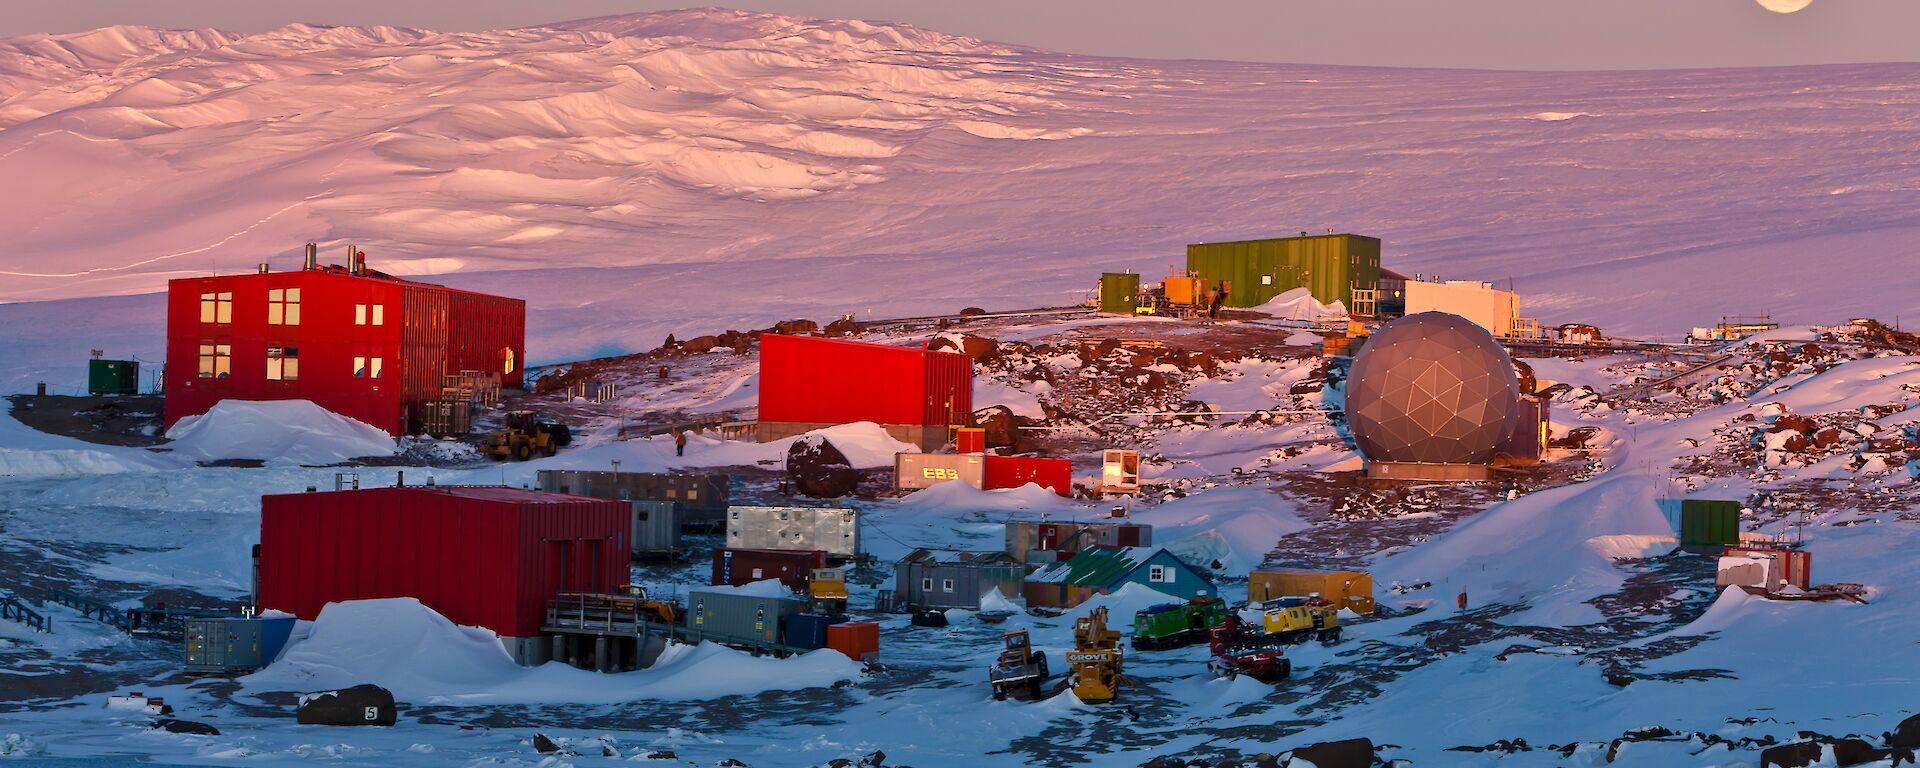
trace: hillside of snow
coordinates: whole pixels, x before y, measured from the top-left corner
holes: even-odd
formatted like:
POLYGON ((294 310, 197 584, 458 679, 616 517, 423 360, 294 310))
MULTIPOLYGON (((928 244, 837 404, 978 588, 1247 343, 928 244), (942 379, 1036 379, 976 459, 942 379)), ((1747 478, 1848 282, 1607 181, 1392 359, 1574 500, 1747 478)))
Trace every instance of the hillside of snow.
MULTIPOLYGON (((546 469, 723 470, 735 504, 820 504, 779 491, 781 446, 694 436, 681 457, 651 419, 738 412, 755 390, 759 362, 753 349, 669 350, 587 369, 620 387, 605 404, 535 393, 502 404, 566 418, 577 440, 556 456, 506 463, 418 447, 335 466, 305 466, 262 453, 314 454, 319 436, 354 447, 353 432, 306 421, 292 436, 261 429, 258 406, 220 414, 154 448, 96 444, 36 431, 13 410, 0 421, 0 593, 52 618, 52 633, 0 616, 0 755, 177 763, 476 765, 644 764, 818 768, 886 755, 885 765, 1247 766, 1312 742, 1367 736, 1393 764, 1543 768, 1755 766, 1762 748, 1809 738, 1856 735, 1875 744, 1916 710, 1912 666, 1920 540, 1920 366, 1915 337, 1858 327, 1790 328, 1719 348, 1523 359, 1551 398, 1553 447, 1540 465, 1500 469, 1497 483, 1382 486, 1359 479, 1359 461, 1325 411, 1344 397, 1330 360, 1292 341, 1298 326, 1269 321, 1051 317, 972 320, 948 329, 886 327, 860 332, 863 341, 911 345, 953 336, 979 351, 980 407, 1032 401, 1044 415, 1023 448, 1071 459, 1077 483, 1095 483, 1102 448, 1140 449, 1143 491, 1131 501, 1062 498, 1035 486, 984 492, 953 481, 909 494, 841 499, 860 514, 862 547, 876 562, 850 569, 850 613, 881 625, 880 665, 863 667, 830 651, 774 660, 707 645, 674 647, 650 669, 603 675, 556 664, 519 669, 485 630, 459 627, 412 599, 334 603, 302 623, 275 664, 243 677, 183 673, 180 641, 132 636, 48 599, 51 589, 72 589, 116 605, 233 606, 248 601, 262 495, 340 484, 529 484, 546 469), (985 551, 1004 547, 1006 520, 1109 521, 1120 516, 1153 527, 1153 542, 1212 574, 1218 594, 1236 605, 1249 598, 1247 571, 1262 564, 1363 569, 1372 574, 1377 613, 1342 616, 1342 641, 1287 646, 1292 674, 1273 684, 1211 676, 1206 646, 1127 652, 1129 686, 1113 704, 1086 704, 1067 692, 1036 702, 994 701, 986 673, 1007 630, 1027 630, 1061 682, 1076 619, 1104 606, 1114 629, 1131 633, 1133 612, 1171 599, 1135 583, 1064 613, 1027 612, 1023 593, 985 601, 1012 614, 997 624, 957 608, 940 629, 874 610, 879 590, 896 586, 892 561, 918 548, 985 551), (1846 585, 1865 602, 1772 600, 1716 586, 1717 552, 1678 551, 1666 512, 1680 498, 1737 500, 1741 532, 1793 540, 1811 559, 1811 585, 1846 585), (403 705, 394 728, 318 730, 292 722, 295 695, 364 681, 388 686, 403 705), (137 690, 167 699, 180 718, 218 728, 219 736, 149 732, 149 718, 106 706, 107 695, 137 690), (1180 403, 1211 407, 1215 416, 1114 418, 1180 403), (1133 348, 1083 342, 1117 335, 1143 342, 1133 348), (199 462, 195 455, 266 459, 260 462, 199 462), (537 735, 574 754, 542 754, 537 735)), ((708 583, 714 535, 694 535, 682 560, 635 562, 628 575, 655 596, 681 600, 708 583)), ((871 424, 822 431, 860 454, 889 448, 871 424)), ((783 589, 770 580, 736 589, 758 594, 783 589)))
POLYGON ((1549 322, 1593 322, 1616 334, 1673 336, 1727 314, 1771 313, 1790 322, 1915 312, 1916 277, 1896 266, 1912 258, 1920 172, 1909 151, 1920 116, 1919 64, 1664 72, 1520 73, 1108 59, 1022 49, 900 25, 703 10, 606 17, 488 33, 295 25, 257 34, 127 27, 0 39, 0 175, 21 181, 0 192, 0 227, 10 241, 0 274, 1 325, 35 330, 0 340, 0 391, 79 386, 84 348, 159 360, 162 287, 172 277, 296 265, 301 244, 316 239, 333 262, 358 242, 381 270, 529 299, 535 363, 651 348, 660 338, 847 313, 884 316, 1075 303, 1103 269, 1157 273, 1183 258, 1184 243, 1340 229, 1384 237, 1387 263, 1405 272, 1515 282, 1527 313, 1549 322))

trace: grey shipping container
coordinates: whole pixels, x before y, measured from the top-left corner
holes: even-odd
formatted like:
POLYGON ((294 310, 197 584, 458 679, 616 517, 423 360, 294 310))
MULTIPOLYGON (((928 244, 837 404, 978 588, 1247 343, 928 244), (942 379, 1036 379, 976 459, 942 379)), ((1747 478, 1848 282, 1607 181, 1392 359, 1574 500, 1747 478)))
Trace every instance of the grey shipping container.
POLYGON ((984 456, 977 454, 947 454, 897 453, 896 458, 896 490, 922 490, 944 481, 957 480, 976 488, 982 488, 984 481, 984 456))
POLYGON ((240 617, 190 618, 185 620, 184 644, 185 648, 185 669, 190 672, 219 672, 254 670, 270 664, 284 646, 293 627, 294 617, 287 616, 274 618, 240 617))
POLYGON ((1005 599, 1013 600, 1022 594, 1025 568, 1005 552, 949 552, 921 549, 911 553, 896 563, 892 606, 894 610, 915 610, 961 608, 978 609, 984 596, 997 589, 1005 599))
POLYGON ((599 498, 675 502, 683 526, 702 527, 719 527, 729 505, 731 476, 720 474, 655 473, 565 470, 541 470, 535 475, 541 491, 599 498))
POLYGON ((660 552, 678 549, 681 544, 681 527, 677 505, 668 501, 632 501, 632 517, 631 547, 634 552, 660 552))
POLYGON ((717 642, 753 645, 782 645, 781 627, 787 616, 801 613, 806 603, 798 598, 749 595, 735 593, 694 590, 689 593, 689 604, 686 625, 690 636, 696 639, 709 639, 717 642))
POLYGON ((727 516, 726 546, 730 548, 788 550, 820 550, 835 558, 854 558, 860 553, 859 516, 856 510, 840 508, 734 506, 729 508, 727 516))
POLYGON ((424 402, 421 407, 421 420, 422 430, 428 435, 438 437, 451 437, 467 435, 471 431, 472 403, 468 401, 435 400, 424 402))

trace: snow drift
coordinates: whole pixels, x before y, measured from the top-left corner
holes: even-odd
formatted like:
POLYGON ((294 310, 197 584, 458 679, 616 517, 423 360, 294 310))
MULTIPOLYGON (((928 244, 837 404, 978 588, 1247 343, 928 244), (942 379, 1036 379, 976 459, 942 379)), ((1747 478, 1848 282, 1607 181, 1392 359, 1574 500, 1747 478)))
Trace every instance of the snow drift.
POLYGON ((1278 319, 1313 322, 1345 318, 1348 313, 1343 302, 1337 301, 1327 304, 1323 304, 1314 299, 1309 289, 1304 287, 1289 290, 1252 309, 1278 319))
POLYGON ((1307 529, 1309 525, 1295 513, 1289 500, 1257 488, 1219 488, 1192 495, 1148 509, 1136 511, 1138 522, 1153 524, 1155 541, 1189 564, 1205 568, 1219 562, 1224 572, 1240 574, 1261 565, 1274 543, 1284 535, 1307 529))
POLYGON ((1032 483, 1016 488, 983 490, 959 481, 946 481, 912 493, 900 501, 901 509, 921 512, 995 513, 1034 516, 1045 514, 1066 519, 1092 512, 1089 508, 1032 483))
POLYGON ((829 685, 859 676, 862 666, 836 651, 824 650, 785 659, 753 656, 710 643, 670 646, 653 667, 641 671, 607 675, 551 663, 533 669, 515 665, 494 632, 456 625, 412 598, 328 603, 305 636, 291 644, 276 663, 241 680, 251 689, 306 691, 345 687, 370 682, 385 687, 406 703, 461 705, 512 703, 608 704, 645 699, 704 699, 829 685))
POLYGON ((205 414, 183 418, 165 433, 173 453, 203 461, 251 459, 269 463, 313 466, 336 464, 360 457, 392 455, 397 451, 394 439, 379 428, 326 410, 307 400, 256 401, 223 400, 205 414))

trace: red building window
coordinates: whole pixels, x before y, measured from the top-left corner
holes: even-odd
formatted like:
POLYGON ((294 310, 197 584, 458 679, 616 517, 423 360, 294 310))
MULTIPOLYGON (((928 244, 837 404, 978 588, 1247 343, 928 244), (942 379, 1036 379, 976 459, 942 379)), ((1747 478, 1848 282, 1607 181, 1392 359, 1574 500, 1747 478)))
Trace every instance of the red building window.
POLYGON ((298 349, 294 347, 268 347, 267 354, 267 369, 266 376, 268 380, 279 381, 293 381, 298 379, 298 349))
POLYGON ((359 378, 381 378, 383 369, 383 359, 379 357, 369 357, 355 356, 354 361, 354 377, 359 378))
POLYGON ((232 292, 210 292, 201 294, 200 305, 200 319, 201 323, 218 324, 228 324, 232 322, 232 292))
POLYGON ((199 345, 198 374, 199 378, 229 378, 231 373, 231 347, 227 344, 203 343, 199 345))
POLYGON ((384 304, 355 304, 355 324, 379 326, 384 325, 384 304))
POLYGON ((268 293, 268 324, 273 325, 300 325, 300 288, 288 288, 286 289, 271 289, 268 293))

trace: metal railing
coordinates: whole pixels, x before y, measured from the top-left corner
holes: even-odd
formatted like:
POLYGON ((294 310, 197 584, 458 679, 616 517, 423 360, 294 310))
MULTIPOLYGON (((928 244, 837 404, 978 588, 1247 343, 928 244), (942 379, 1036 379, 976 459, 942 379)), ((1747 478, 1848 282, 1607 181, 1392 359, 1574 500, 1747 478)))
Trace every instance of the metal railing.
POLYGON ((118 628, 125 628, 128 622, 125 612, 108 604, 65 590, 52 590, 47 598, 54 603, 68 607, 80 612, 83 618, 91 619, 118 628))
POLYGON ((120 609, 99 600, 66 590, 55 590, 49 593, 49 600, 80 612, 84 618, 95 620, 131 634, 171 638, 184 637, 185 620, 191 618, 215 618, 233 615, 231 611, 224 609, 192 608, 141 608, 120 609))
POLYGON ((0 620, 10 620, 24 625, 33 630, 44 633, 51 633, 51 621, 44 615, 28 607, 16 598, 7 596, 0 598, 0 620))

